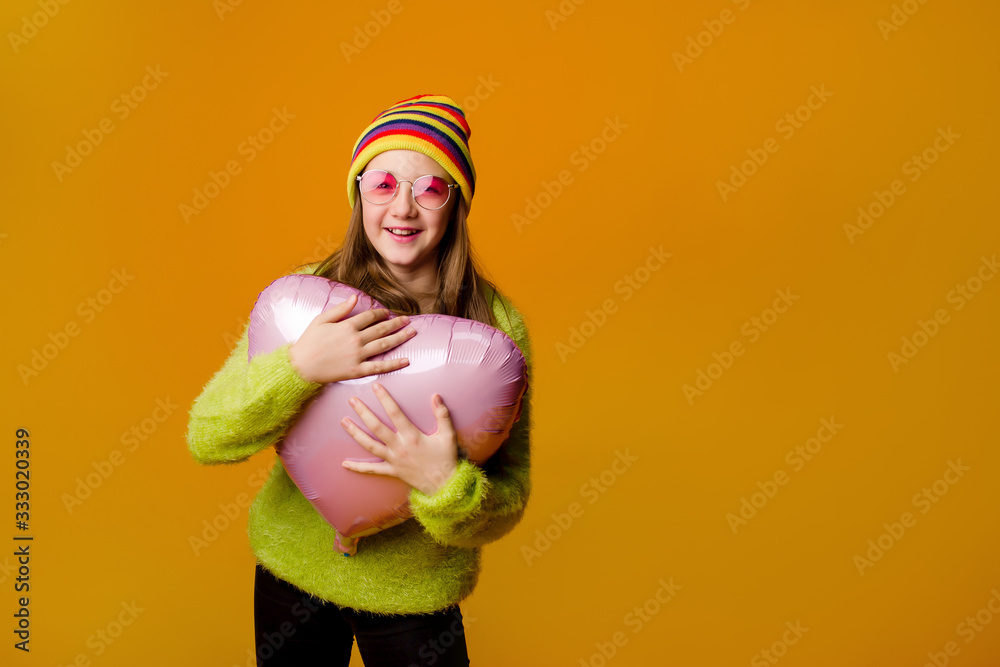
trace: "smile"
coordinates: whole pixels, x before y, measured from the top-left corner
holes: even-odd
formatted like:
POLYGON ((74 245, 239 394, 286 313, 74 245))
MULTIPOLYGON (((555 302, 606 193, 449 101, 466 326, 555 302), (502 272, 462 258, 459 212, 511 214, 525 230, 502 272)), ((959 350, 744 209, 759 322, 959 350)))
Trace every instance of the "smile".
POLYGON ((386 228, 386 232, 390 234, 396 242, 403 243, 412 242, 423 230, 398 231, 386 228))

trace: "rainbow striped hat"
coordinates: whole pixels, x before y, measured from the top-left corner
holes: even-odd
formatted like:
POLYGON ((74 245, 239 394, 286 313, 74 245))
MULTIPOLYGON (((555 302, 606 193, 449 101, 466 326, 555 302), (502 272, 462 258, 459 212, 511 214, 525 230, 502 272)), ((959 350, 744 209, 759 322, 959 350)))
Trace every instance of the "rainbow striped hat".
POLYGON ((385 151, 396 149, 407 149, 422 153, 437 161, 459 185, 461 194, 469 210, 475 186, 475 172, 468 145, 471 130, 461 107, 448 96, 424 94, 402 100, 379 114, 363 132, 354 146, 347 184, 349 204, 354 208, 357 189, 356 177, 373 157, 385 151))

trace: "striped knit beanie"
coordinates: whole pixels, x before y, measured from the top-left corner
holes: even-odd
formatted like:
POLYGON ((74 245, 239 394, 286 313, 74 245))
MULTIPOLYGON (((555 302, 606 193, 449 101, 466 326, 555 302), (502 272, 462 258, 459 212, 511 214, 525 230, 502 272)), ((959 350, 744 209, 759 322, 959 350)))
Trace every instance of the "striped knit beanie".
POLYGON ((468 144, 471 131, 461 107, 448 96, 424 94, 402 100, 376 116, 359 138, 354 146, 347 184, 349 204, 354 208, 357 189, 356 177, 363 171, 368 162, 378 154, 392 149, 405 149, 423 153, 438 162, 459 185, 460 192, 469 210, 475 186, 475 172, 468 144))

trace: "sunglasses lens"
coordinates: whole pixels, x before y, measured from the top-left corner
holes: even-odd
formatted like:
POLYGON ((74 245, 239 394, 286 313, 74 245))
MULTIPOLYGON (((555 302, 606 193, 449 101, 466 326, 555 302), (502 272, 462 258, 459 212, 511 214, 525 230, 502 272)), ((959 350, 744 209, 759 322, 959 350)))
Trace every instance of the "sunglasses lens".
POLYGON ((441 207, 448 201, 450 194, 450 190, 446 181, 442 178, 435 176, 427 175, 419 178, 414 182, 413 187, 414 197, 418 204, 427 209, 437 209, 441 207))
MULTIPOLYGON (((374 204, 382 204, 391 200, 398 186, 397 181, 393 175, 383 170, 372 170, 363 174, 359 183, 360 191, 365 200, 374 204)), ((413 196, 416 202, 424 208, 434 210, 443 207, 447 202, 450 196, 450 189, 447 182, 442 178, 437 176, 427 175, 417 178, 413 185, 413 196)))
POLYGON ((360 190, 365 199, 372 203, 385 203, 391 199, 396 189, 397 185, 396 179, 386 171, 375 170, 364 173, 360 181, 360 190))

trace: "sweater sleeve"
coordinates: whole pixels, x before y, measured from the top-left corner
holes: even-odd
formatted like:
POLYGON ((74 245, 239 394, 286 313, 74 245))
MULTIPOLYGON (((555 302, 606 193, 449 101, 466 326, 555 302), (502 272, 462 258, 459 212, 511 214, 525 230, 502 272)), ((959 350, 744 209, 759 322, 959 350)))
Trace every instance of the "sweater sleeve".
POLYGON ((300 412, 305 402, 325 385, 304 380, 291 363, 289 352, 292 343, 287 343, 268 353, 258 354, 248 362, 249 318, 241 336, 230 356, 205 386, 191 407, 186 437, 189 451, 199 464, 213 464, 240 462, 276 443, 286 432, 300 412))
POLYGON ((525 357, 529 384, 522 400, 522 411, 507 440, 481 467, 461 458, 452 477, 431 496, 416 489, 411 490, 409 498, 413 515, 433 538, 441 544, 469 548, 478 547, 497 540, 510 532, 523 517, 531 490, 530 466, 532 377, 531 342, 521 314, 510 305, 512 313, 511 336, 525 357))

